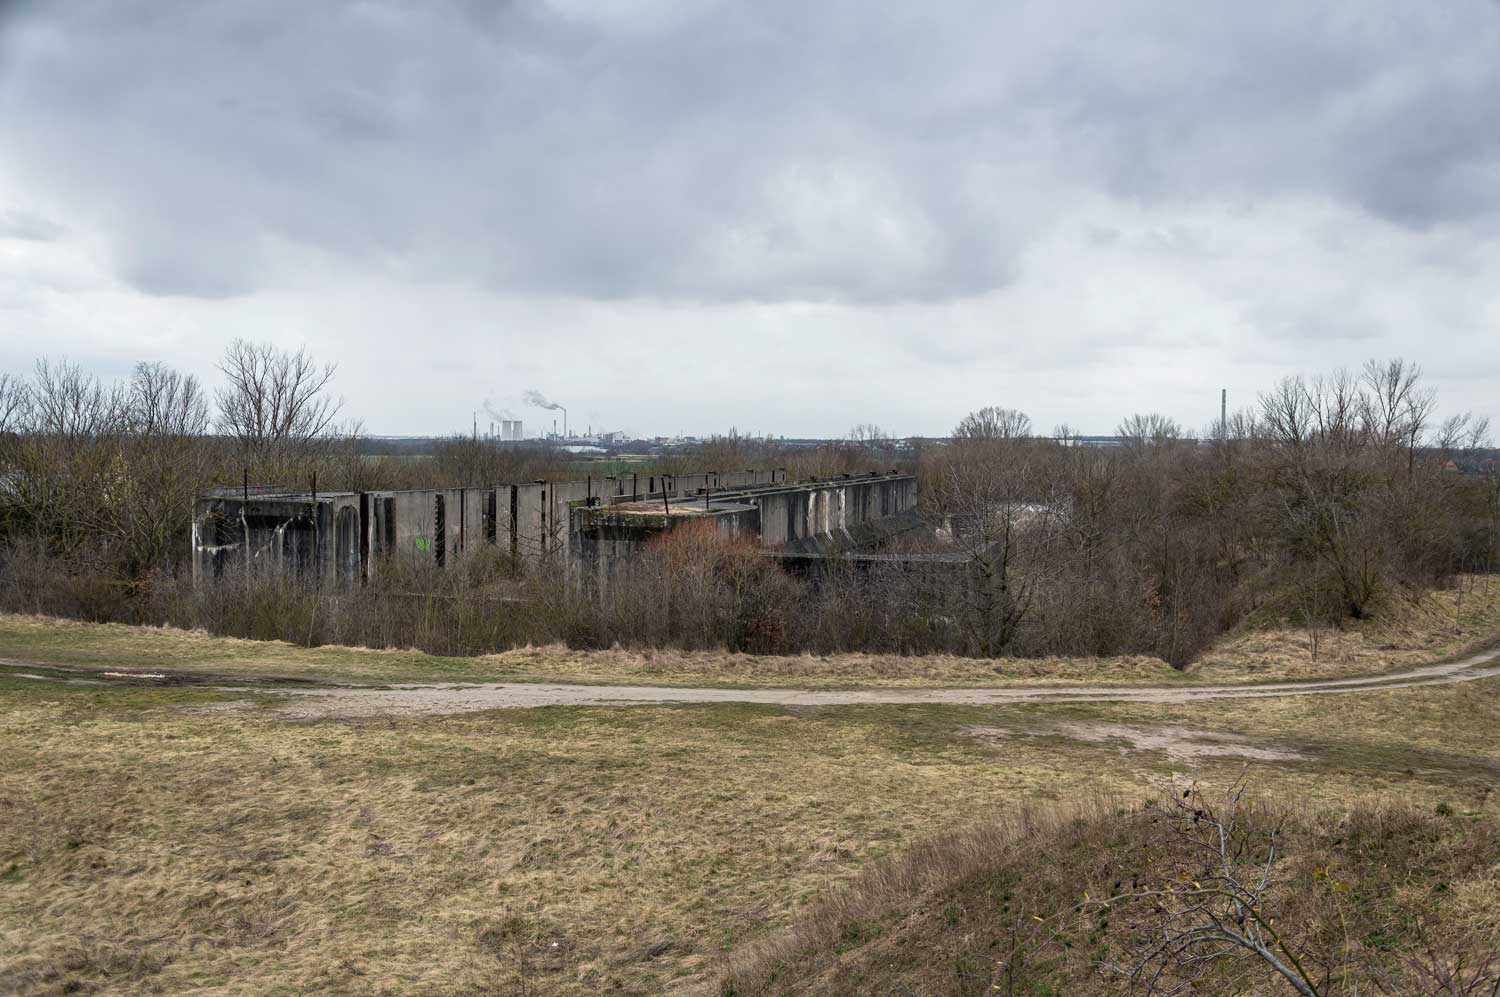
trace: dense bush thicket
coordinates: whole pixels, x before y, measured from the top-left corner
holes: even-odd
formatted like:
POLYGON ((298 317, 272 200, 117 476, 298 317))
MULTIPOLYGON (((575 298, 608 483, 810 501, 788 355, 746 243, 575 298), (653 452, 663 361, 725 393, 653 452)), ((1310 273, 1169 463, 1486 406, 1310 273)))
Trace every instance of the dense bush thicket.
POLYGON ((362 457, 356 428, 334 426, 337 407, 325 395, 332 371, 298 355, 236 342, 222 365, 225 381, 212 398, 196 381, 156 364, 141 364, 125 384, 110 386, 67 364, 40 363, 27 381, 0 377, 0 607, 130 622, 170 622, 238 636, 473 653, 539 641, 734 649, 761 653, 846 650, 1020 656, 1149 653, 1181 665, 1253 611, 1325 624, 1370 616, 1397 592, 1443 586, 1456 572, 1492 570, 1500 526, 1500 492, 1495 475, 1456 473, 1452 458, 1471 464, 1487 443, 1484 423, 1463 416, 1438 423, 1416 367, 1396 361, 1310 381, 1291 377, 1203 440, 1185 440, 1173 421, 1149 413, 1124 420, 1118 448, 1081 447, 1065 427, 1039 438, 1023 413, 993 407, 970 414, 942 445, 900 449, 874 426, 857 427, 845 441, 793 452, 731 434, 653 471, 777 465, 795 476, 827 475, 874 466, 903 466, 920 474, 926 533, 891 546, 927 557, 874 565, 835 560, 813 575, 790 575, 751 546, 699 529, 678 529, 599 584, 563 563, 522 568, 494 550, 472 555, 440 572, 392 562, 356 591, 321 590, 286 578, 236 575, 205 591, 193 591, 184 574, 192 499, 212 485, 237 484, 245 468, 255 481, 320 481, 327 490, 495 484, 565 473, 552 455, 455 437, 425 461, 362 457))

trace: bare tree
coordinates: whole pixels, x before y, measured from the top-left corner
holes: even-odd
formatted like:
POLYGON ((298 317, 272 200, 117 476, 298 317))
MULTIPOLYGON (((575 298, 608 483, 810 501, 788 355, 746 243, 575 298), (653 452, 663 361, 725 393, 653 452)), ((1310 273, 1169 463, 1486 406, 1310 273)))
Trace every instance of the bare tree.
POLYGON ((31 419, 31 395, 29 387, 24 380, 0 372, 0 473, 15 464, 20 446, 20 433, 29 426, 31 419))
POLYGON ((1135 447, 1142 447, 1166 443, 1182 438, 1182 428, 1175 420, 1157 413, 1138 414, 1125 418, 1117 427, 1116 434, 1135 447))
POLYGON ((184 375, 159 362, 143 362, 136 365, 126 388, 123 400, 127 432, 146 438, 169 437, 194 437, 207 435, 210 423, 206 395, 196 378, 190 375, 184 375))
POLYGON ((1013 642, 1034 605, 1042 579, 1056 566, 1046 556, 1061 540, 1061 519, 1050 464, 1045 458, 1044 445, 1031 440, 956 436, 952 450, 945 458, 930 504, 952 543, 966 555, 971 572, 961 622, 970 635, 976 652, 987 658, 1002 653, 1013 642))
POLYGON ((1027 437, 1031 432, 1031 419, 1024 412, 1008 408, 989 406, 972 412, 965 416, 954 429, 952 436, 960 440, 980 440, 1015 439, 1027 437))
POLYGON ((25 389, 28 398, 9 457, 14 471, 8 490, 15 509, 14 517, 40 546, 40 553, 76 561, 87 553, 98 554, 103 502, 107 502, 115 478, 124 468, 116 458, 122 421, 121 392, 66 361, 38 360, 31 382, 25 389))
POLYGON ((119 390, 105 386, 99 379, 66 360, 55 362, 40 358, 35 365, 33 384, 29 392, 31 403, 28 429, 34 433, 74 442, 99 438, 120 429, 121 400, 119 390))
POLYGON ((1306 383, 1301 376, 1284 377, 1270 392, 1260 395, 1260 431, 1270 441, 1288 448, 1299 449, 1309 444, 1314 436, 1313 425, 1314 417, 1313 406, 1306 383))
POLYGON ((0 436, 18 432, 30 421, 31 395, 28 385, 22 379, 0 372, 0 436))
POLYGON ((206 395, 195 378, 176 371, 159 362, 138 363, 122 392, 121 433, 118 450, 122 456, 121 469, 111 479, 110 501, 103 506, 101 528, 117 549, 123 573, 132 578, 154 571, 171 571, 186 555, 183 524, 189 521, 195 498, 212 483, 216 469, 216 455, 208 434, 210 422, 206 395))
POLYGON ((1418 365, 1396 358, 1386 361, 1370 360, 1364 365, 1360 377, 1364 418, 1369 431, 1378 443, 1400 445, 1419 435, 1422 422, 1431 411, 1432 391, 1420 387, 1422 371, 1418 365))
POLYGON ((1398 358, 1386 361, 1369 360, 1361 373, 1362 399, 1368 431, 1376 444, 1388 447, 1404 447, 1407 452, 1408 473, 1414 471, 1416 450, 1436 405, 1436 391, 1421 386, 1422 370, 1418 365, 1398 358))
POLYGON ((185 554, 186 530, 194 497, 213 480, 214 464, 206 396, 196 380, 158 363, 139 363, 125 384, 107 385, 70 363, 39 360, 30 385, 10 384, 8 395, 25 393, 25 403, 8 405, 16 431, 9 444, 11 519, 42 554, 57 558, 69 571, 96 574, 105 579, 137 579, 155 570, 172 570, 185 554))
POLYGON ((1432 444, 1445 456, 1455 453, 1483 449, 1489 445, 1489 417, 1476 417, 1470 412, 1466 412, 1452 416, 1440 423, 1433 437, 1432 444))
POLYGON ((335 364, 318 365, 302 348, 293 353, 278 349, 269 343, 255 344, 237 338, 228 348, 219 366, 227 383, 216 391, 219 431, 237 439, 251 454, 285 456, 297 454, 331 430, 341 404, 326 393, 335 373, 335 364))

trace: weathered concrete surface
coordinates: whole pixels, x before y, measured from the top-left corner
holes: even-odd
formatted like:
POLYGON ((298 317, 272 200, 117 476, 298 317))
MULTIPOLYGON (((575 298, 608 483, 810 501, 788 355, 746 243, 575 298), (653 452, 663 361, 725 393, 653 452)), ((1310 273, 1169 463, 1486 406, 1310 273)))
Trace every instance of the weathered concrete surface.
POLYGON ((656 502, 681 510, 703 508, 703 514, 723 520, 725 530, 739 536, 754 536, 762 547, 816 554, 849 549, 881 539, 876 524, 890 524, 916 507, 917 483, 912 476, 874 473, 820 481, 788 482, 778 472, 749 470, 678 475, 621 475, 610 478, 507 484, 499 487, 319 494, 213 495, 198 500, 193 518, 194 580, 200 582, 223 576, 229 569, 261 566, 329 584, 349 584, 364 578, 384 557, 445 566, 482 545, 493 545, 529 563, 581 556, 615 555, 671 527, 679 513, 654 517, 656 502))
POLYGON ((587 559, 615 555, 678 527, 683 519, 716 520, 724 533, 753 536, 761 548, 815 553, 854 549, 883 538, 880 526, 902 521, 907 529, 916 504, 918 486, 913 476, 872 474, 817 481, 780 483, 675 495, 663 502, 663 496, 631 496, 604 499, 600 504, 575 509, 571 531, 587 559))

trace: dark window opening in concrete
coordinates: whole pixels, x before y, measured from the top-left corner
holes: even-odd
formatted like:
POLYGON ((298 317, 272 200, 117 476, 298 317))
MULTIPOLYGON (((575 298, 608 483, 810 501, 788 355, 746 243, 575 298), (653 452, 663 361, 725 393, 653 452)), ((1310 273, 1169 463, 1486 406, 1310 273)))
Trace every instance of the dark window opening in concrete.
POLYGON ((486 495, 485 505, 483 515, 484 535, 486 544, 495 545, 497 537, 497 524, 496 520, 497 508, 497 499, 494 490, 489 490, 486 495))
POLYGON ((370 553, 370 496, 366 493, 361 493, 359 509, 359 561, 362 572, 369 561, 370 553))
POLYGON ((316 532, 312 516, 302 513, 287 519, 274 515, 252 515, 246 516, 252 547, 250 554, 256 564, 279 565, 284 572, 300 577, 310 575, 315 558, 316 532))
POLYGON ((383 540, 384 550, 388 553, 394 552, 396 545, 396 528, 395 501, 393 497, 387 497, 382 500, 383 540))
POLYGON ((244 541, 245 537, 237 522, 233 523, 224 515, 214 514, 210 527, 208 541, 214 549, 212 556, 212 569, 214 578, 221 578, 224 573, 230 546, 244 541))
POLYGON ((446 521, 445 496, 439 494, 434 497, 434 526, 433 547, 435 563, 440 567, 444 566, 446 561, 446 521))
POLYGON ((509 489, 510 508, 509 513, 509 544, 512 557, 516 556, 518 552, 518 489, 513 486, 509 489))
POLYGON ((359 546, 358 529, 358 515, 354 508, 346 506, 337 513, 335 529, 335 554, 339 580, 352 578, 357 568, 357 558, 359 546))

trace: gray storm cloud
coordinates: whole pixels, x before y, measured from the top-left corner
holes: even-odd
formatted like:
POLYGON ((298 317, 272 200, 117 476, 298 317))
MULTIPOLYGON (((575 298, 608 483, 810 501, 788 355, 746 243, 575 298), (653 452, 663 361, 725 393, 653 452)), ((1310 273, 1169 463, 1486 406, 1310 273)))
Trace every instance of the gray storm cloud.
POLYGON ((330 3, 192 4, 168 19, 131 4, 10 5, 0 24, 0 152, 4 172, 76 208, 109 244, 118 275, 149 294, 226 297, 278 284, 286 247, 304 247, 381 272, 471 281, 486 287, 601 299, 888 302, 956 300, 1004 287, 1062 207, 1095 190, 1149 202, 1290 195, 1325 197, 1405 227, 1451 222, 1495 234, 1500 153, 1489 122, 1500 112, 1500 44, 1496 4, 1473 0, 1431 6, 1389 2, 1190 7, 1151 0, 1034 5, 953 2, 917 17, 906 3, 649 4, 632 18, 573 3, 460 4, 330 3))
POLYGON ((1423 363, 1458 407, 1488 406, 1500 370, 1492 339, 1500 298, 1500 5, 1490 0, 1421 4, 1392 0, 1186 5, 1166 0, 1068 0, 1052 3, 761 0, 530 0, 409 4, 396 0, 0 3, 0 369, 21 371, 48 351, 122 370, 143 356, 172 361, 208 379, 228 338, 277 338, 337 360, 351 406, 396 431, 470 424, 473 403, 502 384, 562 383, 575 406, 666 433, 729 427, 837 435, 871 420, 895 431, 946 432, 967 410, 994 403, 1105 431, 1130 411, 1164 409, 1190 425, 1217 412, 1217 386, 1243 401, 1279 374, 1404 353, 1423 363))

